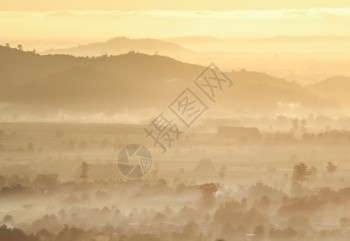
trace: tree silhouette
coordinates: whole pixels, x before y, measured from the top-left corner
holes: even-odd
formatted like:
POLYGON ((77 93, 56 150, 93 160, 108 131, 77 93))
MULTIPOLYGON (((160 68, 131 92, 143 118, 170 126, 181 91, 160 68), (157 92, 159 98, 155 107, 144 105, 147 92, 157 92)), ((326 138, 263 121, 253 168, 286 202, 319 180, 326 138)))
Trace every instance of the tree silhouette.
POLYGON ((19 44, 18 46, 17 46, 19 50, 23 51, 23 46, 19 44))
POLYGON ((313 166, 312 166, 309 171, 311 176, 315 176, 317 174, 318 170, 313 166))
POLYGON ((84 233, 83 230, 73 227, 68 227, 66 224, 63 229, 59 232, 56 238, 57 241, 73 241, 80 240, 84 233))
POLYGON ((59 178, 57 174, 39 174, 34 180, 35 185, 39 186, 37 187, 43 188, 47 190, 51 190, 57 187, 59 183, 59 178))
POLYGON ((328 173, 332 173, 336 171, 337 170, 337 166, 331 162, 328 162, 327 165, 327 171, 328 173))
POLYGON ((199 187, 200 191, 201 190, 203 197, 203 199, 206 205, 210 205, 214 203, 215 199, 214 193, 218 191, 218 190, 217 186, 213 183, 207 183, 200 186, 199 187))
POLYGON ((11 215, 7 215, 3 218, 3 222, 7 224, 12 224, 14 221, 13 217, 11 215))
POLYGON ((13 228, 8 228, 6 227, 8 226, 4 225, 0 227, 0 240, 3 241, 36 241, 40 240, 36 237, 32 235, 29 236, 25 234, 22 230, 16 228, 12 229, 13 228))
POLYGON ((81 166, 81 172, 79 177, 83 179, 85 182, 88 177, 88 171, 90 167, 89 164, 88 164, 85 162, 83 162, 81 166))
POLYGON ((301 163, 295 166, 294 167, 294 171, 291 178, 293 180, 302 182, 306 180, 307 180, 307 178, 310 174, 310 172, 308 168, 305 164, 306 163, 301 163))

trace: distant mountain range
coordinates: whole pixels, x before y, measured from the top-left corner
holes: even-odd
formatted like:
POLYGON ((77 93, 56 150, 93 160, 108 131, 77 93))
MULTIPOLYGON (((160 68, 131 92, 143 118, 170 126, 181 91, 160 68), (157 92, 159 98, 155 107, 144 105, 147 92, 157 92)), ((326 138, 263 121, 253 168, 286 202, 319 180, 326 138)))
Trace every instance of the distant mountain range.
POLYGON ((350 37, 338 36, 282 36, 267 38, 227 39, 223 39, 207 36, 192 36, 173 38, 161 39, 163 40, 146 38, 142 39, 134 39, 123 37, 116 37, 104 42, 99 42, 67 48, 59 49, 51 49, 41 52, 41 54, 66 54, 76 56, 90 56, 113 55, 118 55, 133 51, 152 55, 156 54, 175 57, 178 56, 183 56, 187 57, 196 55, 198 57, 204 56, 208 57, 209 52, 215 53, 219 52, 228 54, 233 52, 270 51, 274 52, 279 51, 289 51, 291 46, 297 46, 299 50, 308 51, 314 51, 315 47, 321 52, 327 47, 327 51, 334 50, 339 50, 337 43, 345 46, 349 45, 350 37))
POLYGON ((113 55, 117 55, 124 54, 130 51, 133 51, 148 54, 156 54, 170 56, 174 56, 188 54, 192 52, 177 44, 160 40, 152 39, 132 39, 124 37, 118 37, 109 40, 105 42, 98 42, 85 45, 80 45, 75 47, 64 49, 53 49, 42 52, 42 54, 67 54, 77 56, 90 56, 113 55))
MULTIPOLYGON (((0 102, 12 103, 18 106, 53 108, 92 108, 101 110, 111 108, 139 108, 154 107, 165 108, 182 90, 190 85, 194 79, 206 66, 202 66, 184 63, 168 57, 135 53, 131 53, 108 57, 104 56, 91 58, 62 55, 39 55, 32 52, 26 52, 11 48, 0 46, 0 102)), ((327 82, 333 83, 340 91, 348 80, 343 80, 338 83, 327 80, 316 85, 304 87, 266 74, 246 71, 233 71, 225 73, 234 82, 234 86, 223 94, 218 109, 234 111, 244 111, 254 113, 258 111, 276 111, 294 104, 304 110, 324 110, 339 107, 336 99, 321 92, 327 88, 327 82)))
POLYGON ((236 69, 234 70, 246 69, 258 72, 266 72, 279 77, 305 84, 315 83, 315 80, 326 79, 333 75, 342 75, 346 76, 350 75, 350 37, 344 36, 280 36, 268 38, 241 38, 223 39, 207 36, 189 36, 163 39, 133 39, 125 37, 118 37, 102 42, 97 42, 89 44, 76 46, 64 49, 51 49, 40 53, 43 54, 65 54, 80 57, 92 56, 96 57, 104 55, 118 55, 133 52, 166 56, 188 63, 206 65, 213 61, 226 70, 236 69))

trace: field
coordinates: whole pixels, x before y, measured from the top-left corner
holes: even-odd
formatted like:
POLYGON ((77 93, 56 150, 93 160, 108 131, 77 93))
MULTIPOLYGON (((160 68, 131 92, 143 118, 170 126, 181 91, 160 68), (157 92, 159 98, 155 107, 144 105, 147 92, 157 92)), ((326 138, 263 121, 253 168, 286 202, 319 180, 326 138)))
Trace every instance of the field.
MULTIPOLYGON (((252 135, 251 128, 218 127, 216 131, 204 124, 189 131, 164 154, 145 137, 142 125, 121 124, 55 123, 0 123, 0 171, 0 216, 7 225, 14 226, 43 240, 59 240, 63 237, 97 240, 132 240, 136 237, 148 240, 168 239, 173 240, 211 240, 220 238, 242 240, 257 238, 286 239, 298 238, 304 240, 316 235, 331 241, 335 236, 345 241, 350 222, 346 217, 350 214, 343 210, 350 201, 348 187, 350 183, 349 170, 350 144, 347 131, 340 131, 336 136, 333 130, 321 131, 317 134, 306 131, 300 139, 291 131, 259 131, 252 135), (129 179, 118 170, 117 161, 119 151, 129 143, 141 143, 151 151, 153 163, 149 171, 140 179, 129 179), (304 163, 309 171, 303 178, 294 173, 299 163, 304 163)), ((2 233, 8 232, 4 225, 2 233)))

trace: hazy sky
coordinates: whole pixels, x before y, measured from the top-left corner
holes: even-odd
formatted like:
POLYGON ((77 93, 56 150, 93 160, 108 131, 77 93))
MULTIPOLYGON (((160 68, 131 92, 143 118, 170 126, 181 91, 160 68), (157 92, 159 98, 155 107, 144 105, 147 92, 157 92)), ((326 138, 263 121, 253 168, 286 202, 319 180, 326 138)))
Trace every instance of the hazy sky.
POLYGON ((284 0, 243 0, 219 0, 215 1, 211 0, 203 0, 199 1, 189 0, 179 0, 175 1, 165 0, 130 0, 126 1, 110 0, 62 0, 58 1, 38 0, 1 0, 0 7, 3 10, 75 10, 222 10, 253 9, 274 9, 297 8, 316 8, 325 7, 329 8, 344 7, 350 7, 350 0, 284 0))
POLYGON ((234 1, 230 0, 218 1, 207 0, 197 1, 180 0, 176 1, 155 0, 141 1, 132 0, 126 1, 104 0, 62 0, 58 1, 36 0, 1 0, 0 7, 0 42, 14 42, 33 43, 62 44, 86 43, 90 41, 105 40, 117 36, 161 38, 191 35, 202 35, 226 38, 266 37, 284 35, 337 35, 350 36, 350 0, 344 0, 328 1, 324 0, 264 1, 258 0, 234 1))

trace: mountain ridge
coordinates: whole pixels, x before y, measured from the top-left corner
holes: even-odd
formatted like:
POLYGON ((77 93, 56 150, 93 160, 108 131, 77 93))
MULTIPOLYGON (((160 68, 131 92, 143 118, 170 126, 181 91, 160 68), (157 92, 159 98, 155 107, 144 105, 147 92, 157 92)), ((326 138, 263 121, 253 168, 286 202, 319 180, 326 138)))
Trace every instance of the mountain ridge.
MULTIPOLYGON (((26 105, 56 106, 89 106, 94 105, 102 107, 109 106, 117 106, 121 108, 133 107, 159 107, 175 98, 177 93, 189 86, 192 82, 205 67, 203 66, 185 63, 166 56, 150 55, 132 52, 115 56, 85 57, 77 57, 65 55, 41 55, 0 46, 0 68, 1 78, 0 85, 4 86, 10 82, 10 87, 6 89, 6 94, 2 93, 0 101, 26 105)), ((240 109, 244 105, 248 108, 269 109, 273 110, 281 102, 301 103, 305 108, 311 108, 329 106, 337 106, 331 101, 323 100, 318 96, 310 94, 308 90, 297 84, 262 73, 246 71, 233 71, 225 73, 234 83, 234 88, 224 93, 222 107, 240 109), (255 96, 260 96, 261 100, 256 100, 255 96)))
POLYGON ((178 54, 187 54, 193 52, 175 43, 167 42, 162 40, 146 38, 140 39, 133 39, 121 36, 122 37, 116 37, 103 42, 96 42, 92 43, 68 48, 56 49, 51 49, 40 52, 43 54, 68 54, 76 56, 90 56, 113 55, 118 55, 132 51, 144 53, 149 54, 158 54, 170 56, 175 56, 178 54))

